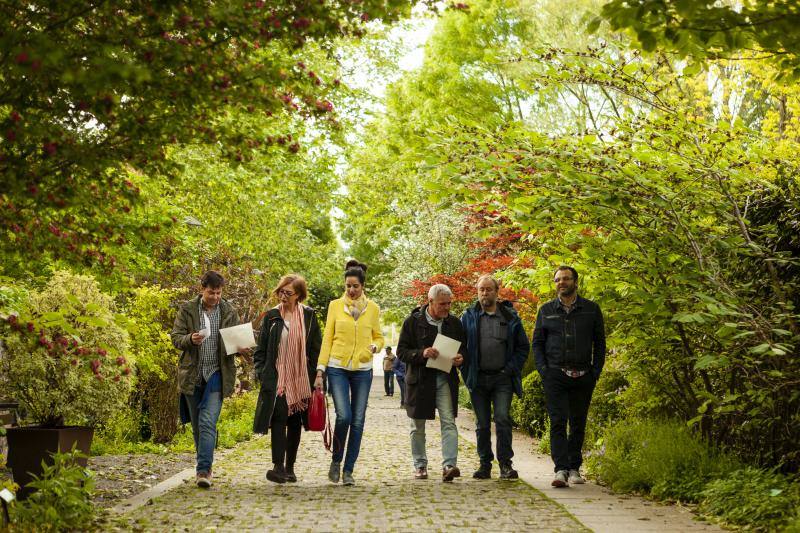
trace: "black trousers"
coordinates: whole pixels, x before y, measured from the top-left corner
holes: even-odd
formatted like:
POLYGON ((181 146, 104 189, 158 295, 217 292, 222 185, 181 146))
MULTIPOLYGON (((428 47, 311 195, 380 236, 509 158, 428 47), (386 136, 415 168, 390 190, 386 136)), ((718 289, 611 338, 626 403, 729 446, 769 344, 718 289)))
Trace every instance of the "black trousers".
POLYGON ((286 468, 292 468, 295 463, 300 442, 302 427, 302 411, 288 417, 288 407, 285 396, 277 396, 271 422, 271 427, 272 431, 271 436, 272 458, 273 463, 277 465, 285 465, 286 468))
POLYGON ((543 380, 548 413, 550 418, 550 438, 551 456, 555 464, 555 471, 566 470, 579 470, 582 463, 582 447, 584 440, 588 412, 595 383, 595 379, 590 372, 579 378, 571 378, 558 368, 549 368, 543 380))
POLYGON ((389 396, 393 396, 394 392, 394 371, 384 371, 384 384, 385 394, 389 396))

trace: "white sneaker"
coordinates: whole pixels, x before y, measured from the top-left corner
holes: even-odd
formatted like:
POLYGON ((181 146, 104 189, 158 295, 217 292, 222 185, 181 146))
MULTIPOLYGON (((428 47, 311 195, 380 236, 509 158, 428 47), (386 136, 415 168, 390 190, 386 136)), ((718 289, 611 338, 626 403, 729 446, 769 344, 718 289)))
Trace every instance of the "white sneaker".
POLYGON ((572 484, 585 484, 585 479, 581 477, 579 470, 569 470, 568 482, 572 484))
POLYGON ((553 480, 551 484, 554 487, 559 488, 568 487, 568 472, 565 470, 561 470, 556 472, 553 480))

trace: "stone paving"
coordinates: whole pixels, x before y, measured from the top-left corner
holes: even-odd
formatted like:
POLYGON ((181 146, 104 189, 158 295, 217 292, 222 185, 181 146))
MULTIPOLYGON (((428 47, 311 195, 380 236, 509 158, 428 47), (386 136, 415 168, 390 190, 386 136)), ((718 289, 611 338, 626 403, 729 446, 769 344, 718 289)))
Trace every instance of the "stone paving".
POLYGON ((361 452, 354 474, 356 485, 351 487, 330 484, 326 477, 330 459, 319 433, 304 433, 295 470, 300 481, 295 484, 276 485, 265 480, 265 473, 270 464, 269 437, 256 438, 229 451, 214 466, 214 486, 209 490, 196 489, 192 479, 106 524, 109 529, 153 531, 254 530, 339 531, 521 531, 574 531, 587 530, 560 505, 523 481, 473 480, 471 474, 478 462, 474 445, 460 437, 459 464, 464 476, 451 483, 442 483, 440 474, 441 452, 438 420, 428 422, 427 431, 430 480, 413 480, 407 416, 399 406, 399 394, 392 398, 383 397, 382 379, 374 378, 361 452))

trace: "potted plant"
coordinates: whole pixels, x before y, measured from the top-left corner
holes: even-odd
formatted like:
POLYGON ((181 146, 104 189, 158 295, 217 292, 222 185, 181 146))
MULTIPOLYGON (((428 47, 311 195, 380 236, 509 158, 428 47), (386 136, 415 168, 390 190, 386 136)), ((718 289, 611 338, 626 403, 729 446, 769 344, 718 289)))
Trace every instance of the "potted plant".
POLYGON ((22 487, 21 496, 27 495, 24 487, 34 474, 40 473, 42 460, 50 463, 53 452, 71 450, 74 446, 88 456, 94 426, 105 421, 126 403, 131 384, 131 366, 125 355, 128 344, 128 333, 115 319, 113 298, 102 292, 94 278, 61 271, 55 273, 42 290, 29 292, 15 310, 4 312, 0 321, 0 395, 18 401, 24 422, 33 424, 9 429, 7 434, 9 450, 8 464, 16 482, 22 487))

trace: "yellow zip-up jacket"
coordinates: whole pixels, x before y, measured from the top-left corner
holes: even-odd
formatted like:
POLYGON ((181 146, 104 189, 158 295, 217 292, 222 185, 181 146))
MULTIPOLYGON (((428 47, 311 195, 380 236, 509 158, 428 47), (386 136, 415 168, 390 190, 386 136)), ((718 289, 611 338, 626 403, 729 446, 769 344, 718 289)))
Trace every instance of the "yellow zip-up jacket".
POLYGON ((356 370, 372 364, 373 355, 370 349, 370 345, 375 345, 378 351, 383 347, 384 341, 379 322, 379 307, 369 299, 367 306, 356 321, 345 309, 344 297, 330 302, 328 309, 318 366, 323 369, 333 362, 339 367, 356 370))

